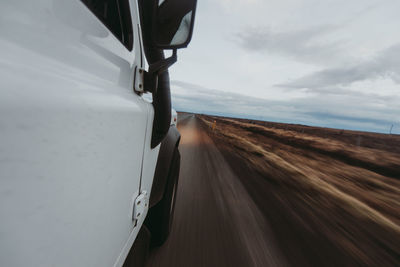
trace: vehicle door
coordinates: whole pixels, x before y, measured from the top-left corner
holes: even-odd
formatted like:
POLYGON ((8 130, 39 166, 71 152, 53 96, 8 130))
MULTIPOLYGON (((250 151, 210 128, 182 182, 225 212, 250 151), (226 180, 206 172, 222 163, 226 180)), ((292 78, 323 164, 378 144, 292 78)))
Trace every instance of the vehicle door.
POLYGON ((135 68, 143 64, 140 54, 140 40, 136 26, 138 23, 136 2, 127 0, 39 0, 5 0, 0 2, 0 69, 1 73, 0 122, 1 133, 0 148, 0 266, 111 266, 120 262, 139 230, 132 220, 133 203, 139 192, 144 144, 150 104, 144 101, 133 89, 135 68))

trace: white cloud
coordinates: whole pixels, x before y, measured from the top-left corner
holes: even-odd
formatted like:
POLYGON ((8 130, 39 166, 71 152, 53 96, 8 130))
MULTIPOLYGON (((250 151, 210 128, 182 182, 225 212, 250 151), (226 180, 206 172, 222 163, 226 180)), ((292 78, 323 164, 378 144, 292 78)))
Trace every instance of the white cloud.
POLYGON ((288 57, 297 61, 314 64, 325 65, 330 61, 330 64, 340 62, 341 64, 350 62, 352 56, 345 49, 344 41, 335 37, 335 32, 341 27, 334 25, 319 25, 314 27, 305 29, 286 31, 277 31, 270 28, 248 28, 236 34, 236 42, 244 49, 251 53, 260 52, 268 53, 273 55, 276 54, 288 57), (334 59, 331 55, 335 55, 334 59))
POLYGON ((320 90, 324 88, 339 85, 341 86, 350 85, 354 82, 368 80, 375 80, 379 78, 389 78, 400 85, 400 43, 384 50, 376 56, 364 62, 361 62, 352 66, 346 66, 321 70, 287 83, 280 84, 281 87, 298 88, 306 88, 316 90, 320 90))
POLYGON ((271 100, 260 98, 250 97, 244 94, 240 94, 210 89, 197 85, 180 81, 171 81, 172 95, 174 108, 181 111, 239 117, 281 122, 296 123, 329 127, 382 132, 387 132, 388 127, 393 123, 396 125, 395 131, 400 132, 400 121, 398 121, 398 114, 400 114, 400 106, 395 104, 400 101, 400 97, 392 98, 370 94, 364 94, 349 92, 347 94, 337 95, 318 94, 295 101, 271 100))
POLYGON ((193 41, 187 50, 179 51, 179 62, 171 68, 171 80, 175 80, 172 86, 174 104, 179 108, 194 111, 247 116, 270 120, 386 132, 387 124, 400 123, 399 93, 400 68, 398 51, 400 20, 398 13, 400 2, 396 0, 381 1, 377 0, 276 0, 262 1, 227 0, 219 1, 204 0, 199 2, 193 41), (176 81, 190 81, 190 84, 176 81))

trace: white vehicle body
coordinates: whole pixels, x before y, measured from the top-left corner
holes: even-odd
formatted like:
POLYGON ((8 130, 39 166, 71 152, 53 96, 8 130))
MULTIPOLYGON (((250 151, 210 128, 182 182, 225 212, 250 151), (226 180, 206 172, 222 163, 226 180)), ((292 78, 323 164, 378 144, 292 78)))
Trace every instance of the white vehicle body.
POLYGON ((133 91, 135 69, 145 67, 143 52, 139 49, 142 45, 137 1, 130 0, 133 29, 133 50, 129 51, 80 0, 3 0, 0 4, 0 216, 0 266, 121 266, 125 259, 143 223, 148 207, 137 221, 132 220, 135 199, 142 193, 150 193, 160 146, 150 149, 154 109, 152 104, 133 91))

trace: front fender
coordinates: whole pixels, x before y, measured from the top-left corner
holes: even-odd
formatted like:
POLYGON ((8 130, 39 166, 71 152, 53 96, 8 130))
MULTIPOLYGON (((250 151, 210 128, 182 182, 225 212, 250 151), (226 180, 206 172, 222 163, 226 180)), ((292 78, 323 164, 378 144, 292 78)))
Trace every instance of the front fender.
POLYGON ((168 131, 167 135, 161 143, 160 151, 158 157, 156 168, 154 176, 153 183, 151 191, 149 204, 150 208, 156 204, 161 200, 164 193, 167 182, 167 179, 171 163, 175 149, 179 144, 181 136, 179 132, 175 126, 171 126, 168 131))

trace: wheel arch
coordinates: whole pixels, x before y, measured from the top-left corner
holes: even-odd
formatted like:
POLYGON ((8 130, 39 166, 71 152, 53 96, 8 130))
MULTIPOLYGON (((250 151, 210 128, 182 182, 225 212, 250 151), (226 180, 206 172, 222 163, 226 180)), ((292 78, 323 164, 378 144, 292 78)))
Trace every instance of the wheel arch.
POLYGON ((149 205, 150 208, 159 202, 162 198, 164 194, 167 183, 168 175, 172 160, 175 149, 179 144, 181 136, 179 132, 175 126, 171 126, 168 131, 167 135, 162 141, 158 157, 150 196, 149 205))

